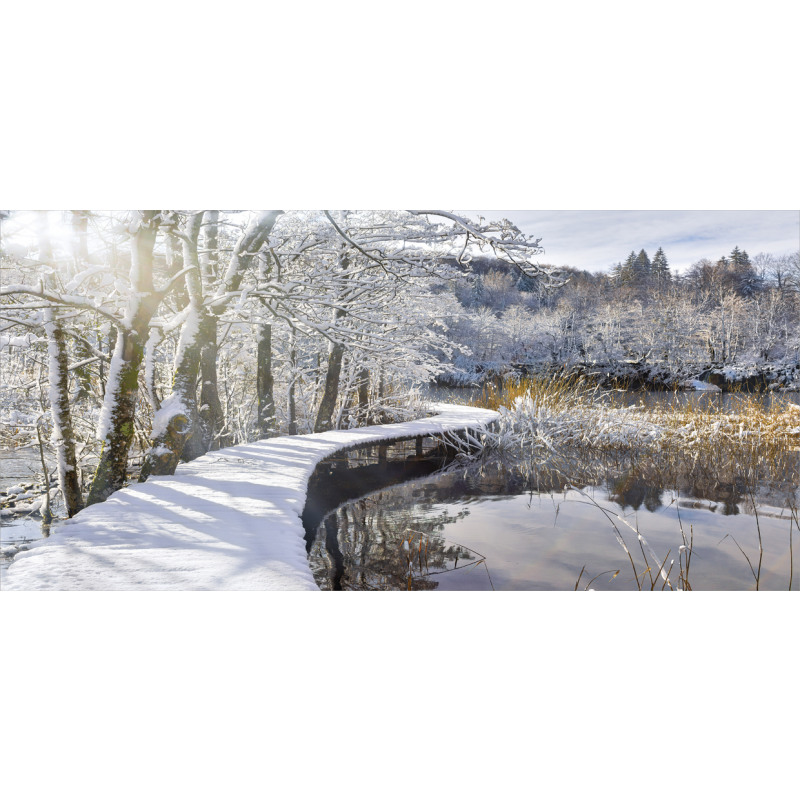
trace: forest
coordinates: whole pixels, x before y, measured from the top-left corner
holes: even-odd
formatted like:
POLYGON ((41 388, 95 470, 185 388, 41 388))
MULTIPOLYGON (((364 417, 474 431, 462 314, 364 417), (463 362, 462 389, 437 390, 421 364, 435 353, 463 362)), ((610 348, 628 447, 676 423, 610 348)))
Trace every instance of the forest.
POLYGON ((140 479, 173 473, 180 459, 189 461, 210 450, 273 435, 317 432, 404 417, 415 410, 410 386, 430 382, 463 346, 455 344, 447 321, 458 318, 460 305, 451 288, 477 252, 488 251, 507 267, 531 278, 545 273, 533 260, 539 245, 507 221, 471 221, 446 211, 361 212, 201 211, 60 212, 5 212, 2 216, 2 277, 0 323, 3 447, 49 442, 57 455, 58 481, 69 515, 108 496, 126 483, 131 456, 141 458, 140 479))
POLYGON ((477 386, 488 381, 533 373, 587 375, 599 383, 673 389, 698 381, 751 388, 797 388, 799 375, 800 264, 797 253, 749 255, 733 242, 730 254, 697 260, 685 274, 674 274, 662 247, 650 258, 643 248, 601 273, 546 262, 541 241, 524 234, 509 220, 468 219, 449 211, 169 211, 0 212, 1 269, 0 308, 1 447, 41 444, 53 451, 68 515, 104 499, 127 482, 132 457, 140 461, 140 479, 174 473, 177 464, 225 446, 278 435, 318 432, 419 416, 421 393, 428 385, 477 386))
POLYGON ((592 375, 608 384, 617 383, 634 388, 673 389, 699 377, 729 388, 797 388, 800 345, 800 253, 759 253, 752 258, 735 244, 729 254, 714 259, 703 257, 682 274, 672 272, 662 247, 650 259, 643 248, 601 273, 543 263, 543 276, 519 276, 487 258, 475 258, 470 273, 456 281, 455 294, 464 313, 451 320, 450 330, 459 329, 455 339, 472 343, 471 353, 456 353, 454 370, 442 379, 466 386, 487 373, 505 373, 511 364, 522 370, 578 373, 592 375))

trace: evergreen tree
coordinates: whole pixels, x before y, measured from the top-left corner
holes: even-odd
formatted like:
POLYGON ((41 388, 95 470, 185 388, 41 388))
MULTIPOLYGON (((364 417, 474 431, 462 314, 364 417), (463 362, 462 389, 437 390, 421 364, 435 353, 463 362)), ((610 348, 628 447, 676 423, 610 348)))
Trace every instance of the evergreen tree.
POLYGON ((625 262, 621 265, 619 273, 619 282, 623 285, 632 285, 636 283, 636 269, 635 264, 637 256, 634 251, 631 251, 625 262))
POLYGON ((671 275, 667 259, 662 247, 659 247, 652 261, 651 270, 653 277, 657 283, 661 284, 671 281, 671 275))
POLYGON ((750 267, 752 266, 748 255, 746 251, 740 251, 738 245, 732 249, 730 256, 730 261, 732 265, 738 269, 750 267))
POLYGON ((731 252, 729 257, 723 256, 717 261, 713 268, 714 278, 714 284, 724 290, 732 291, 743 297, 750 297, 762 289, 763 281, 759 276, 746 251, 740 250, 737 245, 731 252))
POLYGON ((473 287, 473 291, 472 306, 478 306, 483 305, 485 300, 485 289, 482 275, 478 274, 475 280, 473 287))
POLYGON ((647 253, 643 248, 635 258, 634 263, 634 270, 637 284, 641 285, 645 283, 649 280, 651 273, 651 263, 647 253))
POLYGON ((538 285, 539 281, 535 278, 526 274, 520 273, 520 274, 516 282, 517 291, 530 293, 538 291, 538 285))
POLYGON ((733 289, 742 296, 747 297, 751 296, 758 292, 762 287, 763 282, 756 271, 746 251, 735 246, 731 252, 729 261, 730 281, 733 289))

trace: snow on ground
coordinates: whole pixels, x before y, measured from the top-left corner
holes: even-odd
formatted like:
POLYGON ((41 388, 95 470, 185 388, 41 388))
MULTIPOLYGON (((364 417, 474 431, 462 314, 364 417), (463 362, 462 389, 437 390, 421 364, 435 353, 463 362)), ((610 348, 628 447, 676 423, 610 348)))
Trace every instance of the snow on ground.
POLYGON ((57 532, 16 556, 3 579, 2 590, 266 590, 313 590, 317 588, 308 565, 301 519, 309 479, 319 461, 341 449, 401 437, 433 434, 487 425, 499 417, 497 412, 463 406, 432 404, 437 416, 419 420, 357 429, 270 439, 220 450, 179 466, 174 477, 152 477, 145 483, 131 485, 111 495, 107 501, 89 507, 60 525, 57 532))

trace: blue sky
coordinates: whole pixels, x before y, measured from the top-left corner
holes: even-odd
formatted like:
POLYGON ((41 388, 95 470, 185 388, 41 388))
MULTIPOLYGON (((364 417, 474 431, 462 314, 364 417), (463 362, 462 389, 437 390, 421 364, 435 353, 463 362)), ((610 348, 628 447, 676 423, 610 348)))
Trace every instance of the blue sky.
POLYGON ((618 261, 623 261, 632 250, 645 249, 651 257, 659 246, 663 247, 672 269, 681 272, 701 258, 717 259, 737 245, 751 256, 764 252, 780 255, 800 248, 800 211, 649 211, 643 210, 621 211, 541 211, 498 211, 462 212, 471 215, 479 213, 488 218, 506 217, 527 233, 541 238, 545 253, 538 259, 543 263, 573 266, 594 271, 605 270, 618 261))

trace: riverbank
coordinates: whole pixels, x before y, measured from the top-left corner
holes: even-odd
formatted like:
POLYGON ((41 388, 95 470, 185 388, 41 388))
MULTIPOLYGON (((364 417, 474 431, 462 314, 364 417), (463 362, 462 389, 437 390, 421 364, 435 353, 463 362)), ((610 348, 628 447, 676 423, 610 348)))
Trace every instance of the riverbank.
POLYGON ((738 458, 742 464, 762 462, 766 459, 778 463, 800 445, 800 405, 784 400, 765 404, 758 395, 737 395, 735 404, 724 410, 711 405, 698 406, 684 403, 679 395, 666 395, 663 403, 629 405, 617 393, 601 391, 579 379, 566 378, 552 379, 534 378, 489 385, 473 402, 478 406, 496 409, 501 416, 491 439, 498 450, 525 447, 545 453, 569 449, 648 452, 668 451, 676 454, 711 457, 725 456, 738 458))
POLYGON ((644 360, 629 359, 621 361, 577 361, 567 364, 479 362, 469 364, 463 363, 460 369, 453 369, 437 375, 436 384, 444 388, 482 387, 492 383, 529 378, 582 378, 598 388, 659 391, 696 390, 700 385, 728 392, 800 391, 800 360, 796 359, 779 362, 739 363, 724 364, 710 363, 678 366, 644 360))

